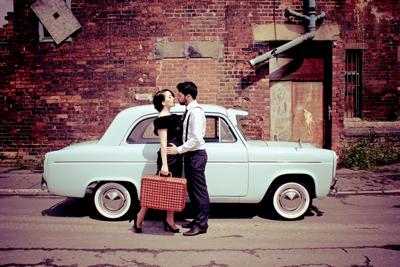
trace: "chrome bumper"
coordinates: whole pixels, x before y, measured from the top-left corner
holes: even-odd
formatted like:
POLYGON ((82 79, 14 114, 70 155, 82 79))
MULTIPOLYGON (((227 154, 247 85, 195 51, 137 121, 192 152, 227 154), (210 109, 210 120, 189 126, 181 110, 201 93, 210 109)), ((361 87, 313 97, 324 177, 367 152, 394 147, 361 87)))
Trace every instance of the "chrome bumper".
POLYGON ((47 190, 47 183, 44 178, 42 174, 41 185, 41 189, 43 190, 47 190))
POLYGON ((338 179, 335 177, 334 177, 333 181, 330 187, 330 191, 329 194, 334 195, 336 195, 337 191, 336 184, 338 179))

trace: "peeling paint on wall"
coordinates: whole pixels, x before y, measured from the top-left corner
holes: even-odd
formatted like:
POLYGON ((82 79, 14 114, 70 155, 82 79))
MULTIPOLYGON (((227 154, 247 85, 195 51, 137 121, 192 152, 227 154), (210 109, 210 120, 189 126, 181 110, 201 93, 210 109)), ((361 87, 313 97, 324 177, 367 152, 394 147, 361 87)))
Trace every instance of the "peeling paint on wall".
POLYGON ((357 7, 360 9, 364 9, 373 1, 371 0, 357 0, 357 7))
POLYGON ((378 7, 371 7, 371 14, 374 15, 377 21, 377 23, 380 23, 381 20, 386 18, 387 19, 392 19, 391 15, 386 13, 379 12, 377 8, 378 7))
POLYGON ((304 113, 304 117, 307 128, 307 130, 308 134, 312 135, 312 126, 314 122, 313 119, 313 114, 306 109, 303 109, 304 113))
POLYGON ((283 140, 281 141, 291 140, 292 136, 292 82, 288 81, 278 82, 271 83, 271 130, 270 134, 272 140, 283 140))

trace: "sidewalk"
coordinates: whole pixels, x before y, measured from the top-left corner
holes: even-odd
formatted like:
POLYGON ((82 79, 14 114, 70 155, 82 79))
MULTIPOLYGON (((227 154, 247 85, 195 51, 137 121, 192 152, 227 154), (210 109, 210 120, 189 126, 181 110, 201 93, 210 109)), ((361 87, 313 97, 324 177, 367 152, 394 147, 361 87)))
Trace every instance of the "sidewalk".
POLYGON ((52 195, 46 190, 41 190, 41 184, 42 172, 36 172, 28 169, 24 169, 16 167, 0 167, 0 195, 30 195, 28 196, 37 195, 44 195, 42 196, 52 195))
POLYGON ((336 185, 337 195, 356 194, 400 194, 400 162, 395 164, 387 165, 374 168, 374 170, 366 170, 338 169, 336 177, 337 181, 336 185))
MULTIPOLYGON (((337 178, 336 189, 336 193, 330 195, 372 194, 400 194, 400 163, 378 167, 372 171, 343 169, 338 169, 336 177, 337 178)), ((53 194, 41 189, 41 183, 42 171, 35 172, 27 169, 23 169, 15 167, 0 167, 0 195, 50 196, 53 194)))

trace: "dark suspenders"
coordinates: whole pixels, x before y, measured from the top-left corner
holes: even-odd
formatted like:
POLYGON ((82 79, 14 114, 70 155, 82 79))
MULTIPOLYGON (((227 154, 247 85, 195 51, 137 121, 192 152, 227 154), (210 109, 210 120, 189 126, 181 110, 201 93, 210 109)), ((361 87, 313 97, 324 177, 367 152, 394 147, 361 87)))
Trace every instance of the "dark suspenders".
MULTIPOLYGON (((185 142, 186 142, 188 138, 188 129, 190 117, 192 111, 191 111, 188 116, 186 128, 186 134, 184 143, 185 142)), ((192 109, 197 108, 203 109, 199 106, 196 106, 192 109)))

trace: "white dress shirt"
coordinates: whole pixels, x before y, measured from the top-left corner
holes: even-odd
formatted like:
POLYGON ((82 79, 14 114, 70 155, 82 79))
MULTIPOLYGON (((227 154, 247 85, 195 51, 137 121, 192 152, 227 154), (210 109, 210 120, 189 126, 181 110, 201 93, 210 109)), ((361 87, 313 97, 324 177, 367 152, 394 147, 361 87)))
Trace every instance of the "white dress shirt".
POLYGON ((186 152, 199 150, 203 150, 205 142, 204 139, 206 127, 206 118, 203 110, 200 106, 196 100, 187 105, 187 113, 183 123, 183 145, 177 147, 178 154, 181 154, 186 152), (189 123, 189 127, 187 127, 187 123, 189 123), (186 129, 189 131, 186 134, 186 129), (188 121, 189 118, 190 124, 188 121))

